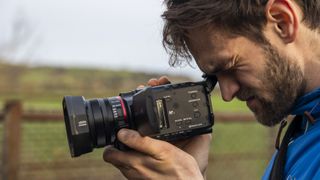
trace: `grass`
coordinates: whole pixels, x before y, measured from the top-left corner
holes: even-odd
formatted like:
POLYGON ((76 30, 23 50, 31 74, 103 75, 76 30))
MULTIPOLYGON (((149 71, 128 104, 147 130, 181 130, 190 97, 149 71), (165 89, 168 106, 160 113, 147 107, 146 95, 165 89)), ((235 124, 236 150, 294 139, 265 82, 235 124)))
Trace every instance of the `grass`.
MULTIPOLYGON (((23 123, 22 152, 22 161, 25 162, 35 161, 38 162, 45 162, 64 161, 67 159, 71 160, 67 141, 66 136, 65 126, 63 122, 49 122, 45 123, 33 122, 31 123, 23 123)), ((92 153, 86 154, 85 156, 81 156, 80 158, 89 159, 97 159, 101 160, 102 154, 102 149, 97 149, 92 153)))
POLYGON ((245 102, 240 101, 236 99, 232 100, 231 102, 227 102, 223 101, 221 97, 218 95, 213 95, 212 97, 213 111, 216 112, 226 112, 243 113, 249 113, 249 110, 246 105, 245 102))
POLYGON ((213 142, 212 142, 210 154, 213 159, 209 164, 208 171, 208 179, 260 179, 268 162, 270 155, 270 143, 274 142, 268 142, 269 130, 256 123, 231 123, 225 124, 221 123, 217 123, 214 128, 213 135, 213 142))
POLYGON ((249 153, 260 153, 266 152, 269 142, 264 140, 269 135, 268 129, 258 124, 253 122, 254 123, 235 123, 229 124, 217 123, 214 127, 213 133, 214 141, 213 149, 212 154, 235 154, 239 153, 239 154, 251 152, 249 153))
MULTIPOLYGON (((213 141, 211 147, 210 156, 214 159, 209 163, 208 172, 208 179, 256 179, 261 177, 269 157, 267 155, 269 144, 270 143, 265 140, 268 135, 268 130, 254 123, 231 123, 225 124, 221 123, 215 125, 213 135, 213 141), (254 157, 249 156, 254 155, 254 157)), ((87 160, 95 160, 103 162, 102 158, 103 148, 95 149, 92 153, 86 154, 75 159, 71 159, 69 152, 64 124, 63 122, 56 122, 42 123, 34 122, 32 123, 23 123, 22 128, 23 128, 21 158, 21 163, 38 163, 42 164, 59 162, 78 163, 83 163, 83 168, 84 167, 89 166, 84 163, 87 160)), ((116 174, 116 170, 111 168, 106 173, 116 174)), ((103 163, 101 164, 107 168, 111 167, 103 163)))

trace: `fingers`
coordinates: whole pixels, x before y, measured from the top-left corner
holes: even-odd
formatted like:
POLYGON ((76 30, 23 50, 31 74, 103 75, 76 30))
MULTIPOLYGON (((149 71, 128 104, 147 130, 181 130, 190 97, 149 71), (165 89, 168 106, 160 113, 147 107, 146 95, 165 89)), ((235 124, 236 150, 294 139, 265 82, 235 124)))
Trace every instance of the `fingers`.
POLYGON ((157 79, 153 78, 149 80, 147 84, 150 86, 158 86, 159 85, 159 81, 157 79))
POLYGON ((159 79, 159 85, 165 84, 169 84, 172 82, 169 81, 167 76, 161 76, 159 79))
POLYGON ((104 152, 103 157, 103 158, 106 162, 110 163, 116 167, 121 171, 123 175, 129 179, 141 179, 141 177, 147 177, 147 175, 151 173, 147 165, 150 164, 150 160, 152 163, 152 159, 148 156, 146 156, 138 152, 124 152, 119 150, 112 147, 107 147, 104 152))
POLYGON ((183 150, 194 157, 197 162, 202 173, 204 173, 208 164, 208 160, 210 152, 210 143, 211 145, 212 135, 210 134, 206 134, 202 135, 196 136, 190 139, 188 144, 186 144, 183 148, 183 150))
POLYGON ((137 131, 126 129, 121 129, 118 133, 118 139, 129 147, 139 152, 141 152, 151 156, 155 158, 156 159, 160 159, 162 155, 166 150, 171 148, 175 148, 174 146, 166 142, 154 139, 151 138, 146 136, 142 137, 137 131))
MULTIPOLYGON (((169 176, 173 179, 201 179, 202 176, 199 170, 199 167, 195 158, 176 147, 166 142, 153 139, 149 137, 142 137, 137 131, 125 129, 121 129, 117 134, 118 140, 137 151, 120 151, 112 147, 106 148, 103 157, 105 161, 110 163, 117 167, 123 174, 123 175, 129 179, 168 179, 169 176)), ((197 153, 202 153, 203 149, 198 149, 197 153)), ((195 143, 195 145, 201 145, 196 143, 195 143)))
MULTIPOLYGON (((132 166, 137 166, 141 164, 144 164, 140 161, 144 158, 140 157, 143 156, 143 155, 136 152, 122 151, 119 150, 113 147, 110 146, 106 148, 103 154, 103 159, 107 162, 119 167, 126 169, 131 169, 134 167, 132 166)), ((145 161, 147 158, 144 157, 145 161)))
POLYGON ((146 86, 142 85, 140 85, 135 89, 140 90, 138 89, 142 89, 146 86))
POLYGON ((169 84, 170 82, 166 76, 162 76, 158 79, 153 78, 148 81, 148 85, 151 86, 156 86, 165 84, 169 84))
MULTIPOLYGON (((167 76, 161 76, 159 79, 153 78, 149 80, 147 84, 149 85, 147 86, 157 86, 165 84, 170 84, 171 82, 169 81, 167 76)), ((141 89, 145 87, 144 85, 140 85, 136 88, 139 89, 141 89)))
POLYGON ((118 150, 112 147, 107 147, 104 152, 103 154, 103 158, 105 161, 110 163, 117 167, 126 168, 128 168, 126 164, 123 162, 129 162, 124 159, 127 159, 127 156, 125 156, 124 152, 118 150))

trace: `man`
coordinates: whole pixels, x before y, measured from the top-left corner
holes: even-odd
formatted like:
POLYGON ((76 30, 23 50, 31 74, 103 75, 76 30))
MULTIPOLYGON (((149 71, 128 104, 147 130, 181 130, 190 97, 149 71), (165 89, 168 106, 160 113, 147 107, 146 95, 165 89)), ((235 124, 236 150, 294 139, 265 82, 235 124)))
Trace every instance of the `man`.
MULTIPOLYGON (((303 116, 302 122, 288 144, 283 179, 320 179, 320 122, 320 79, 318 75, 320 71, 320 0, 315 0, 166 0, 168 10, 162 15, 165 21, 164 34, 164 44, 171 55, 170 65, 177 65, 193 57, 201 70, 209 76, 217 76, 223 100, 230 101, 235 97, 247 102, 247 106, 251 109, 260 123, 267 126, 273 126, 290 114, 303 116)), ((122 152, 108 147, 104 154, 105 161, 114 164, 128 179, 204 179, 208 160, 208 155, 211 137, 207 135, 198 136, 191 139, 174 145, 147 137, 141 137, 136 131, 128 130, 121 130, 118 134, 118 139, 136 151, 122 152)), ((269 180, 276 155, 275 155, 262 178, 269 180)), ((150 80, 148 85, 156 85, 169 82, 165 77, 158 80, 150 80)))

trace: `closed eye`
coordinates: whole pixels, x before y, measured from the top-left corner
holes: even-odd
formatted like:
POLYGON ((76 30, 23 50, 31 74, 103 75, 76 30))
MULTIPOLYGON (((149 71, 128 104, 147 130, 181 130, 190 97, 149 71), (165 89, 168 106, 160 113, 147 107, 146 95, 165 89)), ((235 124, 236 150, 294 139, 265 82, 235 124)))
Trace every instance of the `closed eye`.
POLYGON ((238 67, 240 64, 240 59, 238 55, 237 55, 230 58, 229 59, 224 61, 226 63, 222 64, 221 64, 215 68, 215 70, 210 74, 216 74, 227 73, 231 73, 235 71, 238 67))
POLYGON ((237 55, 235 56, 233 56, 229 62, 230 63, 227 63, 223 70, 220 72, 227 73, 228 73, 236 71, 241 65, 241 58, 237 55))

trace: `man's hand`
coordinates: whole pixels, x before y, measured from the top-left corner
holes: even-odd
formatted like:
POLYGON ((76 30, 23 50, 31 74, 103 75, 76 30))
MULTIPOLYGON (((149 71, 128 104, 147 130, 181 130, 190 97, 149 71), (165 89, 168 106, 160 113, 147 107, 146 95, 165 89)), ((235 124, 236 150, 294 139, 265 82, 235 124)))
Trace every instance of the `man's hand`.
POLYGON ((178 148, 166 142, 150 138, 151 137, 141 137, 137 131, 125 129, 121 129, 118 134, 118 139, 123 143, 136 151, 123 152, 111 147, 107 148, 104 153, 104 160, 112 164, 116 167, 129 179, 196 179, 203 179, 203 178, 196 160, 190 155, 178 148))
MULTIPOLYGON (((170 143, 148 137, 143 137, 136 131, 132 130, 122 129, 117 134, 119 140, 134 150, 130 151, 124 152, 111 147, 106 148, 103 156, 105 161, 111 163, 116 167, 129 179, 158 179, 162 178, 169 179, 205 179, 205 173, 208 163, 208 158, 211 138, 210 134, 197 136, 186 140, 170 143)), ((154 79, 149 80, 148 85, 153 86, 170 83, 166 77, 162 77, 158 80, 154 79)))

